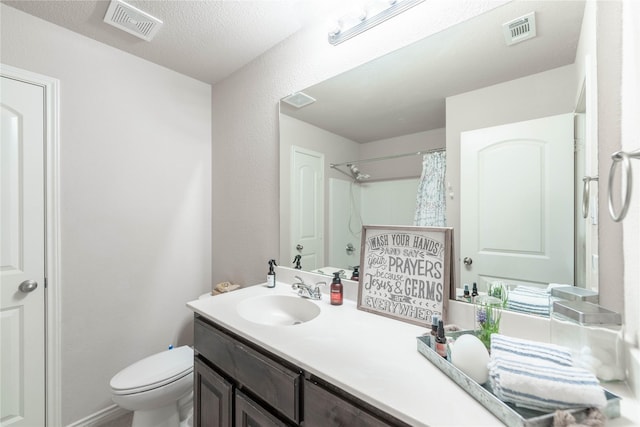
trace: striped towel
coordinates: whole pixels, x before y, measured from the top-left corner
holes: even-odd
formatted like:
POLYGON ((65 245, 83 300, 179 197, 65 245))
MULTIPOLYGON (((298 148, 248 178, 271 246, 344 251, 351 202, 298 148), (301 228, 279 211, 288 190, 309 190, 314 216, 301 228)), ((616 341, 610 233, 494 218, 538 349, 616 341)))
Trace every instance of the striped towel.
POLYGON ((515 360, 525 365, 535 365, 554 364, 568 367, 573 365, 572 355, 569 349, 561 346, 510 337, 499 334, 491 334, 491 364, 503 360, 515 360))
POLYGON ((513 403, 517 406, 541 411, 585 407, 604 407, 606 403, 606 396, 597 379, 592 373, 584 369, 572 366, 570 352, 562 347, 543 343, 512 338, 494 333, 491 337, 491 360, 489 364, 489 378, 494 394, 503 401, 513 403))
POLYGON ((507 307, 512 310, 531 314, 548 315, 550 314, 550 304, 551 306, 550 293, 545 289, 523 286, 518 286, 509 292, 507 303, 507 307))

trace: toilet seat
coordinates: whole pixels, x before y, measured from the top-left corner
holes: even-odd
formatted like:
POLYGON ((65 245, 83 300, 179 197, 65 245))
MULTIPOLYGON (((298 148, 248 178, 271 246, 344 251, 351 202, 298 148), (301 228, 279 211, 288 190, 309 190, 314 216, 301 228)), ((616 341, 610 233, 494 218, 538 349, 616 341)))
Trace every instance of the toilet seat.
POLYGON ((110 382, 110 387, 113 394, 118 395, 126 395, 144 392, 169 384, 189 375, 193 372, 193 349, 187 346, 183 346, 152 355, 133 364, 122 370, 113 377, 110 382))

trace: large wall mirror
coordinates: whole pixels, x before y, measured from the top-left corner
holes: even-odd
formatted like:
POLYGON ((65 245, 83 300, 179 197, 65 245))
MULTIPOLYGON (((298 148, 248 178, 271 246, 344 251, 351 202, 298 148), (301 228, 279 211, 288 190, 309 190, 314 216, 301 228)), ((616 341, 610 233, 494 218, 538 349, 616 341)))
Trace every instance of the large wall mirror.
POLYGON ((598 291, 597 179, 595 25, 596 7, 588 1, 514 1, 316 85, 280 101, 280 176, 281 210, 280 265, 329 274, 344 269, 346 277, 359 262, 362 224, 414 225, 419 188, 424 187, 425 166, 436 153, 444 153, 447 162, 441 186, 446 206, 446 225, 454 228, 457 286, 476 281, 481 289, 493 280, 505 280, 515 285, 545 286, 551 283, 568 284, 587 291, 598 291), (531 269, 514 273, 512 265, 520 252, 534 258, 554 257, 555 266, 534 267, 549 274, 535 278, 531 269), (517 40, 508 40, 503 23, 512 24, 517 40), (485 150, 481 142, 493 138, 501 143, 485 150), (506 128, 510 136, 487 136, 486 132, 501 132, 506 128), (559 129, 553 136, 539 134, 537 130, 559 129), (491 258, 492 252, 501 252, 502 258, 491 258), (535 129, 521 136, 521 129, 535 129), (528 15, 528 21, 515 22, 528 15))

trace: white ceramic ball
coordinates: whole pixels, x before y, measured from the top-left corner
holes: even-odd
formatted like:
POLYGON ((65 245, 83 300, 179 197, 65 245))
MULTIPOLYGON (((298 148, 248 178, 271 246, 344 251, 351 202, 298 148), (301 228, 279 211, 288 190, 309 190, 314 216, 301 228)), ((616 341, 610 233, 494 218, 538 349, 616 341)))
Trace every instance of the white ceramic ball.
POLYGON ((464 334, 457 338, 453 344, 451 350, 451 360, 454 365, 468 376, 479 384, 484 384, 488 379, 489 372, 488 365, 490 358, 489 353, 484 345, 476 336, 469 334, 464 334))

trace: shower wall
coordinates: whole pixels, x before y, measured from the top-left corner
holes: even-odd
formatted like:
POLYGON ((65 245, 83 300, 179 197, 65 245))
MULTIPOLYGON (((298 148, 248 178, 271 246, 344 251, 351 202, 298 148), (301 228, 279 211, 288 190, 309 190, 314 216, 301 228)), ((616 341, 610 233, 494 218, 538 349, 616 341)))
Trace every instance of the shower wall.
POLYGON ((360 259, 360 250, 362 225, 412 225, 416 206, 416 197, 419 179, 415 178, 356 183, 347 180, 331 178, 329 182, 329 223, 327 236, 328 240, 328 266, 352 266, 359 265, 360 259), (346 250, 349 242, 355 247, 355 251, 351 252, 346 250))

